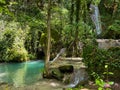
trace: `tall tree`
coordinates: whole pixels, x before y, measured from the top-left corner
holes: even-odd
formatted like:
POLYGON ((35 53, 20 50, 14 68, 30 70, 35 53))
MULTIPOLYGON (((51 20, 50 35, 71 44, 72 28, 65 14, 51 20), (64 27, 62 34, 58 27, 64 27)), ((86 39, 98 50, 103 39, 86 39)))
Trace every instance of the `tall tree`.
POLYGON ((76 0, 76 21, 75 19, 76 25, 75 38, 75 55, 78 56, 78 46, 77 48, 78 44, 78 32, 79 34, 78 30, 79 32, 78 28, 79 30, 78 25, 80 18, 79 14, 80 16, 80 0, 76 0))
POLYGON ((49 67, 50 53, 51 39, 51 27, 50 23, 51 17, 51 0, 48 0, 48 5, 47 18, 47 45, 46 43, 47 47, 46 53, 45 56, 46 54, 45 59, 45 70, 46 76, 49 76, 49 67))
POLYGON ((73 22, 74 10, 74 0, 71 0, 71 4, 70 15, 70 23, 72 26, 73 22))

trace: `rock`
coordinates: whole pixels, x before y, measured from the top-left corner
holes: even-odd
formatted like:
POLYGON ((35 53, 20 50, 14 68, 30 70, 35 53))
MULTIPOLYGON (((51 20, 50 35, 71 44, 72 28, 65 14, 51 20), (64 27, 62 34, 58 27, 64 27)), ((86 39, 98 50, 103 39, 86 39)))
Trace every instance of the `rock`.
POLYGON ((62 81, 62 80, 64 76, 57 67, 56 69, 52 69, 51 72, 51 76, 56 79, 62 81))
POLYGON ((112 86, 112 90, 120 90, 120 83, 116 83, 112 86))
POLYGON ((108 49, 112 47, 120 47, 120 40, 118 39, 119 40, 109 39, 98 39, 96 40, 98 43, 98 47, 102 49, 108 49))
POLYGON ((111 88, 111 85, 107 83, 105 83, 104 86, 104 88, 111 88))

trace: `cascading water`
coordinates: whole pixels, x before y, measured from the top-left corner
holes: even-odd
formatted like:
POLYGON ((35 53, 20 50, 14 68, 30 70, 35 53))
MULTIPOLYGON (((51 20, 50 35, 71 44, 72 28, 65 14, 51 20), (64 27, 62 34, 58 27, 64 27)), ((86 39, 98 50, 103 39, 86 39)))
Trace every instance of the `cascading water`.
POLYGON ((96 29, 97 36, 98 35, 100 35, 102 31, 101 24, 100 16, 99 11, 99 9, 97 5, 90 4, 92 5, 90 5, 91 15, 90 13, 91 18, 95 25, 96 29))
POLYGON ((85 83, 88 79, 88 75, 84 68, 79 69, 75 70, 74 71, 74 72, 71 78, 70 84, 64 87, 67 88, 73 88, 77 86, 79 84, 85 83))
POLYGON ((80 73, 79 75, 80 72, 78 71, 74 71, 74 73, 72 74, 74 74, 71 81, 69 85, 66 86, 66 88, 72 88, 76 86, 77 84, 78 86, 79 81, 79 77, 80 73))

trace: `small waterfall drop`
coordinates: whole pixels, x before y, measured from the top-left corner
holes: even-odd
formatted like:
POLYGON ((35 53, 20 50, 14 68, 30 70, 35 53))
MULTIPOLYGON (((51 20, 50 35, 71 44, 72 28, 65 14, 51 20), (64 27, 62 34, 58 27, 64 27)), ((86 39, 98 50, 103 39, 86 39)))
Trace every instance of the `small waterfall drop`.
POLYGON ((100 16, 99 11, 99 9, 97 5, 90 4, 92 5, 90 5, 91 15, 90 13, 91 18, 95 25, 96 29, 97 36, 98 35, 100 35, 102 31, 101 24, 100 16))
POLYGON ((66 88, 73 88, 78 85, 78 84, 80 80, 79 79, 80 71, 74 71, 74 74, 71 81, 69 85, 66 86, 66 88))
POLYGON ((77 86, 79 84, 85 83, 88 79, 88 75, 86 71, 84 70, 86 69, 76 69, 78 70, 74 70, 73 75, 71 78, 70 84, 69 84, 64 88, 73 88, 77 86))

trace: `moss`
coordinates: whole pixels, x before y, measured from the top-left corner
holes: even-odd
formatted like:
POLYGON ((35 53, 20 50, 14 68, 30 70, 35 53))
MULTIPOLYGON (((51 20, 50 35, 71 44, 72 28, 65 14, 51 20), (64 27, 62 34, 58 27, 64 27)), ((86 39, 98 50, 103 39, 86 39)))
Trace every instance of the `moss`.
POLYGON ((49 75, 48 77, 44 71, 43 74, 43 78, 50 78, 53 79, 51 78, 56 79, 62 81, 62 80, 64 76, 65 75, 61 73, 58 68, 52 68, 51 70, 50 68, 49 75))

